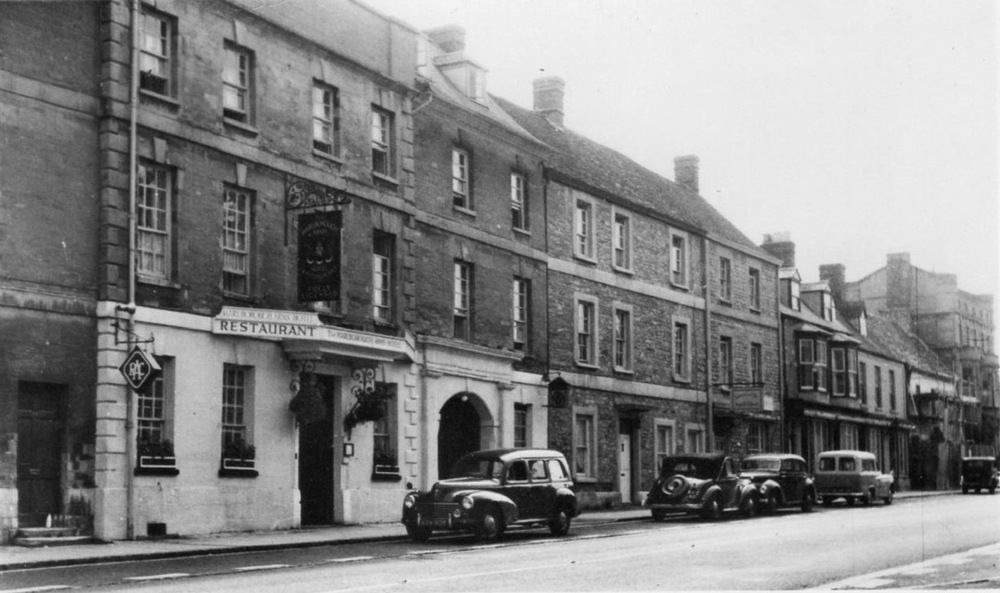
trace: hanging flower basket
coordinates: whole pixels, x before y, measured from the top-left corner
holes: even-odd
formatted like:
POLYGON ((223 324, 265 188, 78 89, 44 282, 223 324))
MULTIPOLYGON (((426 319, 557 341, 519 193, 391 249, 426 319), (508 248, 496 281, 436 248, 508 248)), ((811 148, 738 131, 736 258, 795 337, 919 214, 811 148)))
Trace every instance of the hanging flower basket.
POLYGON ((344 419, 344 427, 346 432, 351 432, 356 425, 363 423, 381 420, 384 416, 383 397, 377 392, 361 395, 344 419))

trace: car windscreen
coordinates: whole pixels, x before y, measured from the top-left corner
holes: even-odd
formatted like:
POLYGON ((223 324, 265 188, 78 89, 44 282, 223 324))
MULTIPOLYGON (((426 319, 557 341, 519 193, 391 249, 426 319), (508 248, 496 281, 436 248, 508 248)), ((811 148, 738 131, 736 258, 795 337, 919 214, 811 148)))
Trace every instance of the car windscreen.
POLYGON ((682 475, 698 479, 714 479, 718 477, 720 469, 720 465, 718 461, 710 459, 684 458, 668 458, 663 459, 661 470, 664 476, 681 474, 682 475))
POLYGON ((781 460, 777 458, 746 458, 740 464, 740 471, 771 471, 776 472, 780 470, 781 464, 781 460))
POLYGON ((503 465, 501 461, 494 459, 478 457, 472 457, 460 458, 453 467, 449 478, 469 477, 498 479, 503 473, 503 465))
POLYGON ((988 471, 993 468, 993 463, 989 460, 964 460, 962 463, 963 469, 969 471, 988 471))

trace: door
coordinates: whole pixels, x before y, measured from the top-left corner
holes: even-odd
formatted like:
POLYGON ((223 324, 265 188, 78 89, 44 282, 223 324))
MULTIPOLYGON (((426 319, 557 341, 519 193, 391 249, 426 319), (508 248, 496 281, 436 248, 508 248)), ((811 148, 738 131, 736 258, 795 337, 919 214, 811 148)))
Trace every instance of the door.
POLYGON ((303 525, 328 525, 334 522, 334 441, 333 437, 334 419, 334 382, 332 377, 318 375, 316 385, 307 388, 317 389, 326 407, 327 412, 324 418, 299 426, 299 446, 298 465, 299 485, 301 501, 301 521, 303 525))
POLYGON ((64 426, 61 412, 66 386, 49 384, 21 382, 19 386, 18 395, 17 485, 19 521, 23 527, 44 526, 47 514, 61 514, 60 463, 64 426))
POLYGON ((621 433, 619 436, 619 490, 621 494, 621 499, 623 503, 632 503, 632 497, 631 440, 630 433, 621 433))
POLYGON ((479 414, 469 399, 469 395, 456 395, 448 400, 441 409, 438 439, 438 477, 443 478, 448 477, 455 462, 463 455, 480 449, 481 437, 481 422, 479 414))

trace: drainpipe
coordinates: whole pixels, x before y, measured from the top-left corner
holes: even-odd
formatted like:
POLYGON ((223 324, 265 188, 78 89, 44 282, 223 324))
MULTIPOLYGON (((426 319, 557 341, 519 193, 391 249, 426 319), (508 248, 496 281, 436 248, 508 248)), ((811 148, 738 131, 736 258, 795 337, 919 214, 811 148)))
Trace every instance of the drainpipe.
POLYGON ((703 281, 705 338, 705 362, 706 374, 705 378, 706 396, 706 451, 711 453, 715 451, 712 393, 712 385, 711 328, 711 319, 709 267, 709 244, 707 234, 703 238, 703 281))
MULTIPOLYGON (((128 303, 125 309, 129 317, 128 326, 128 352, 133 348, 133 334, 135 310, 136 268, 134 253, 136 234, 136 197, 137 137, 139 64, 139 21, 140 13, 139 0, 131 0, 131 56, 130 101, 129 172, 128 178, 129 188, 128 249, 128 303)), ((126 536, 128 540, 135 540, 134 509, 134 464, 135 460, 133 431, 135 426, 133 395, 130 388, 126 387, 127 400, 125 433, 126 475, 126 536)))

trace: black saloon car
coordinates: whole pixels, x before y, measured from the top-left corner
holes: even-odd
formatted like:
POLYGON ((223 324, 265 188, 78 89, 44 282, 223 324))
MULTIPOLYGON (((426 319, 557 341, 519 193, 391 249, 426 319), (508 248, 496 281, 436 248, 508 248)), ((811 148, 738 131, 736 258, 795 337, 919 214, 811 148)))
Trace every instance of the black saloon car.
POLYGON ((967 494, 971 489, 978 493, 987 488, 990 494, 994 494, 998 486, 998 472, 996 460, 992 457, 967 457, 962 459, 961 472, 961 485, 963 494, 967 494))
POLYGON ((487 542, 499 539, 507 527, 547 525, 553 535, 565 535, 569 531, 571 520, 579 514, 573 482, 564 456, 557 451, 537 449, 500 449, 479 451, 465 455, 456 462, 449 479, 440 480, 428 491, 413 491, 404 496, 402 520, 411 539, 425 542, 434 531, 469 531, 487 542))
POLYGON ((740 477, 750 480, 757 490, 761 511, 772 515, 779 507, 798 506, 805 512, 811 511, 817 499, 814 481, 808 472, 805 460, 801 456, 790 454, 757 454, 744 458, 740 464, 740 477))
POLYGON ((757 491, 748 480, 739 478, 736 460, 721 454, 699 454, 693 453, 665 457, 661 463, 660 474, 650 490, 645 502, 655 520, 663 521, 669 513, 678 512, 697 514, 708 520, 716 520, 722 517, 724 510, 738 510, 748 517, 754 515, 758 506, 757 491))

